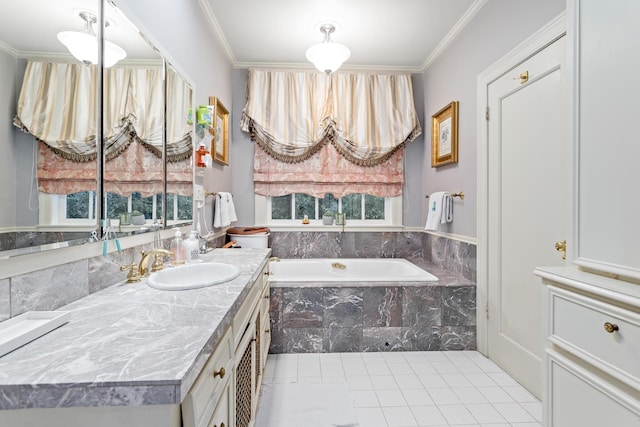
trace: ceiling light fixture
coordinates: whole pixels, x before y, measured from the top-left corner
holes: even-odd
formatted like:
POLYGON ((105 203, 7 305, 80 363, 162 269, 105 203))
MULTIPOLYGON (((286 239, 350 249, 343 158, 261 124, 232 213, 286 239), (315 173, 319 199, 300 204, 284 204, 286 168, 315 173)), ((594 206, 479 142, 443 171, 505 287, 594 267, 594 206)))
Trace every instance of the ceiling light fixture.
POLYGON ((324 40, 320 43, 314 45, 307 49, 306 54, 306 58, 320 71, 329 74, 337 70, 350 56, 350 50, 342 44, 331 41, 330 36, 335 30, 335 26, 329 23, 320 25, 320 30, 324 35, 324 40))
MULTIPOLYGON (((58 40, 64 45, 74 57, 86 65, 98 63, 98 40, 92 26, 97 22, 97 17, 89 12, 81 11, 78 16, 84 21, 84 28, 80 31, 64 31, 57 34, 58 40)), ((119 61, 126 57, 126 52, 119 46, 109 41, 105 40, 104 45, 104 66, 108 68, 114 65, 119 61)), ((105 27, 110 24, 105 23, 105 27)))

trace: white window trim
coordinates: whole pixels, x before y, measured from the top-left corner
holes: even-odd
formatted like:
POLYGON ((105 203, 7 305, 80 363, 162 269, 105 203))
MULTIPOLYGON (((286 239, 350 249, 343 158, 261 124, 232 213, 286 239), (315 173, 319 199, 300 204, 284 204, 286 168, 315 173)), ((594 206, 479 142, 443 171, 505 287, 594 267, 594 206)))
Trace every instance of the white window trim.
MULTIPOLYGON (((254 197, 254 215, 256 225, 261 225, 268 226, 272 228, 301 229, 303 228, 310 231, 326 230, 331 228, 340 229, 344 228, 338 225, 328 226, 323 226, 321 219, 316 220, 310 219, 308 224, 302 224, 301 220, 297 219, 293 220, 273 220, 270 218, 271 206, 271 197, 255 194, 254 197)), ((402 195, 398 196, 385 198, 385 220, 346 220, 346 224, 345 229, 373 229, 402 227, 402 195)))

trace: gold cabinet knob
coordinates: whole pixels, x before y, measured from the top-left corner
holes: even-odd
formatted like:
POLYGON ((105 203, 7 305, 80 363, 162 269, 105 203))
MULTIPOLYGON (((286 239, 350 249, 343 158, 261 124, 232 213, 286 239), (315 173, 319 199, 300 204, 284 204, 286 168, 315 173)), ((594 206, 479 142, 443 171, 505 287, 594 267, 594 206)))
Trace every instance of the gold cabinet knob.
POLYGON ((266 333, 270 333, 270 329, 265 329, 264 333, 265 332, 266 333))
POLYGON ((610 323, 611 322, 605 322, 604 324, 604 328, 606 332, 611 333, 613 333, 619 330, 619 329, 618 325, 610 323))
POLYGON ((264 299, 269 299, 269 295, 268 294, 264 296, 264 299))
POLYGON ((226 372, 225 368, 223 367, 221 367, 220 370, 214 372, 213 374, 214 378, 218 376, 222 379, 225 376, 226 372))
MULTIPOLYGON (((222 423, 221 422, 220 427, 225 427, 225 425, 226 424, 222 423)), ((214 425, 214 427, 219 427, 216 425, 214 425)))

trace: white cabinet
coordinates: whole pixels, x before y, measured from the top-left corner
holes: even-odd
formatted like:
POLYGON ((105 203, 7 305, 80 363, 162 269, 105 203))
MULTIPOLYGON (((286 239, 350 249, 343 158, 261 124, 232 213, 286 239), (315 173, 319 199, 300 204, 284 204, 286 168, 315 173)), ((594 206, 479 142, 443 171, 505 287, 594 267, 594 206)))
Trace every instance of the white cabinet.
POLYGON ((543 390, 543 406, 546 427, 578 426, 583 427, 617 426, 624 427, 640 426, 640 286, 605 277, 568 268, 539 268, 536 273, 543 277, 546 314, 545 386, 543 390))
POLYGON ((254 424, 259 388, 261 382, 270 340, 269 329, 269 289, 267 277, 268 263, 250 287, 249 293, 234 318, 231 326, 224 335, 182 404, 183 427, 250 427, 254 424))
POLYGON ((640 180, 637 167, 640 156, 640 146, 637 142, 640 126, 637 107, 640 90, 640 80, 628 76, 627 72, 640 68, 640 49, 638 43, 640 39, 640 2, 636 0, 596 1, 568 0, 569 22, 568 36, 572 39, 573 57, 573 139, 575 143, 575 187, 576 192, 574 221, 576 226, 575 246, 567 248, 574 253, 574 263, 601 272, 640 279, 640 229, 637 225, 640 211, 640 200, 637 196, 640 180))
POLYGON ((233 325, 235 368, 235 403, 234 416, 235 422, 234 427, 253 427, 255 420, 259 391, 266 362, 266 358, 270 341, 269 324, 269 296, 268 263, 260 273, 247 299, 247 303, 243 305, 234 319, 233 325))

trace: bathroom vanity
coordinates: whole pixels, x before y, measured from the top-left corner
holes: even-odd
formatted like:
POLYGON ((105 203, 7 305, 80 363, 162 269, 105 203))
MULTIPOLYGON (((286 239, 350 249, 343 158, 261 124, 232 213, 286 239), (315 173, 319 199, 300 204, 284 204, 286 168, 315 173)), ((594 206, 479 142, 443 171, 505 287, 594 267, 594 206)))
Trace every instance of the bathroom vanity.
POLYGON ((247 427, 253 424, 258 395, 270 340, 269 325, 268 249, 217 249, 205 256, 205 260, 232 264, 240 269, 240 276, 229 282, 205 288, 182 291, 162 291, 150 288, 144 281, 134 284, 120 283, 61 308, 69 313, 69 323, 0 358, 0 426, 102 426, 127 425, 162 427, 196 426, 247 427))

